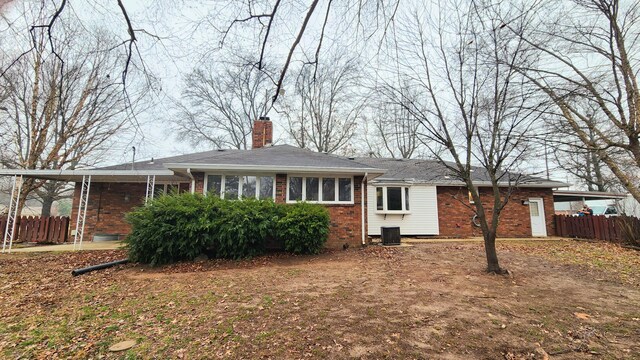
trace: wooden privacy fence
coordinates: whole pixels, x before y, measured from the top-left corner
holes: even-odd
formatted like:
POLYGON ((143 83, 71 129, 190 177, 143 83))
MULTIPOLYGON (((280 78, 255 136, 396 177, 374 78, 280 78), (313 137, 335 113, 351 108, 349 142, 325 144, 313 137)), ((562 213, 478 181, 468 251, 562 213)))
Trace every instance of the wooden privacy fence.
POLYGON ((634 242, 640 239, 640 219, 634 217, 624 216, 611 217, 599 216, 577 216, 555 215, 556 231, 558 236, 602 240, 614 242, 634 242))
MULTIPOLYGON (((14 242, 36 242, 61 243, 67 241, 69 225, 69 217, 42 217, 22 216, 17 218, 14 242)), ((0 230, 3 238, 6 227, 7 217, 0 217, 0 230)))

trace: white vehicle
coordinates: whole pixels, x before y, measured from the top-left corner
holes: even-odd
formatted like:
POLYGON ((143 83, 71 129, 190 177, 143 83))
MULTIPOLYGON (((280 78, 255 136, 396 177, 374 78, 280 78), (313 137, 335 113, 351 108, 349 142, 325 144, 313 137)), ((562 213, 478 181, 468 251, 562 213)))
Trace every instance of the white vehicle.
POLYGON ((591 208, 593 211, 593 215, 603 215, 607 217, 614 216, 619 216, 619 213, 615 205, 599 205, 597 206, 592 206, 591 208))

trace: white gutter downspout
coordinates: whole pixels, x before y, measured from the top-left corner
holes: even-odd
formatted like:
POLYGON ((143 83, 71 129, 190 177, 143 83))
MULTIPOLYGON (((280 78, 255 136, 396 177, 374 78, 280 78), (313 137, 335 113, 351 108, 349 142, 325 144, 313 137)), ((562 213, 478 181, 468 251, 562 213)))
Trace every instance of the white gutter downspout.
POLYGON ((191 172, 191 168, 187 168, 187 171, 186 171, 188 175, 191 179, 191 193, 194 194, 195 192, 195 179, 192 174, 191 172))
POLYGON ((365 190, 366 190, 365 186, 365 182, 367 178, 368 174, 369 173, 365 173, 361 183, 361 211, 362 215, 361 219, 362 227, 362 247, 366 246, 365 225, 365 190))

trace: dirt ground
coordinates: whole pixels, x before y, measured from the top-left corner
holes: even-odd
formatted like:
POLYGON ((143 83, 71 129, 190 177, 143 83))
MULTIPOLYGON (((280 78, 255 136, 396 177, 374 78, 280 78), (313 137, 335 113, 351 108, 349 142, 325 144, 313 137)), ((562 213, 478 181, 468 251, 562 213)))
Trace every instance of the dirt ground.
POLYGON ((155 268, 132 264, 75 277, 69 275, 72 268, 123 258, 126 253, 118 250, 47 254, 14 254, 0 257, 0 358, 61 358, 160 358, 196 359, 203 358, 255 358, 484 359, 640 359, 640 252, 611 245, 568 241, 534 241, 499 245, 500 262, 513 273, 508 277, 485 274, 482 244, 456 243, 421 244, 412 247, 384 248, 379 246, 328 253, 316 256, 271 255, 244 261, 208 261, 155 268), (124 340, 133 340, 138 344, 122 352, 109 352, 109 346, 124 340))

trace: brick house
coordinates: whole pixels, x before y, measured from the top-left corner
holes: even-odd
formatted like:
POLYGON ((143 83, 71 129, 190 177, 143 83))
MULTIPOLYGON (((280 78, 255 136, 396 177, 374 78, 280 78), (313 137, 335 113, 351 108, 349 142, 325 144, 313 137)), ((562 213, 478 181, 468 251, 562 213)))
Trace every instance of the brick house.
MULTIPOLYGON (((344 245, 356 246, 367 242, 369 236, 379 236, 381 226, 399 226, 403 236, 467 237, 481 235, 479 228, 473 224, 468 192, 461 182, 450 178, 444 166, 433 160, 406 160, 345 157, 315 152, 288 145, 272 145, 272 123, 266 118, 254 122, 252 150, 215 150, 87 170, 0 170, 0 175, 20 175, 28 177, 76 182, 71 219, 71 229, 78 228, 85 240, 91 240, 95 234, 126 234, 131 230, 123 216, 135 207, 143 205, 147 198, 174 190, 210 194, 230 199, 245 197, 270 198, 279 203, 302 201, 316 202, 328 207, 331 219, 331 227, 327 247, 340 249, 344 245)), ((503 213, 498 236, 506 237, 553 236, 553 189, 566 184, 525 176, 513 193, 509 204, 503 213)), ((474 171, 482 196, 490 203, 489 189, 480 169, 474 171)))

